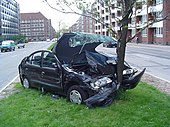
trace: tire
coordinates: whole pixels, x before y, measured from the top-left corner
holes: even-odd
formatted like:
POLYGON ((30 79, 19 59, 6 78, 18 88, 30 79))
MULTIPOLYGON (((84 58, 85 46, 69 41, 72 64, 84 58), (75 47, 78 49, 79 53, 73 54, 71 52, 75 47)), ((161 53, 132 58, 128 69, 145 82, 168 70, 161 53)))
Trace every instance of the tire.
POLYGON ((75 85, 73 86, 71 86, 68 91, 67 94, 67 99, 71 102, 76 104, 80 104, 84 103, 84 100, 86 100, 88 96, 86 92, 82 90, 79 86, 75 85))
POLYGON ((25 89, 29 89, 30 88, 30 84, 29 80, 25 77, 24 78, 22 84, 25 89))

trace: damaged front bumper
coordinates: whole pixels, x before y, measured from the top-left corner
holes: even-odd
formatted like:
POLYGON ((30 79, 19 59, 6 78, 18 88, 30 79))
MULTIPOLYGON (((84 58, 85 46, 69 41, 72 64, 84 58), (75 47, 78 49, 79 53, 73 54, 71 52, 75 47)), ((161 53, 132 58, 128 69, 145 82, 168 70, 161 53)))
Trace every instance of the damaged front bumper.
POLYGON ((132 76, 133 77, 128 77, 127 79, 123 79, 122 86, 124 89, 131 89, 135 88, 141 79, 141 78, 144 73, 146 69, 145 67, 141 72, 137 74, 132 76))
POLYGON ((84 101, 87 106, 91 108, 91 107, 102 106, 106 106, 111 104, 114 98, 113 98, 115 93, 117 89, 117 85, 113 82, 111 87, 108 87, 100 89, 100 91, 98 93, 93 96, 89 98, 84 101))
MULTIPOLYGON (((108 87, 104 88, 106 87, 101 88, 99 92, 96 94, 90 97, 84 101, 86 105, 90 108, 98 106, 106 106, 110 105, 113 101, 113 100, 116 96, 116 91, 120 88, 118 88, 116 83, 114 81, 111 86, 112 87, 108 87)), ((138 83, 141 79, 141 78, 144 73, 146 69, 143 69, 142 73, 141 71, 140 73, 128 78, 129 79, 125 79, 124 78, 123 83, 122 87, 126 90, 127 89, 132 89, 136 87, 138 83)))

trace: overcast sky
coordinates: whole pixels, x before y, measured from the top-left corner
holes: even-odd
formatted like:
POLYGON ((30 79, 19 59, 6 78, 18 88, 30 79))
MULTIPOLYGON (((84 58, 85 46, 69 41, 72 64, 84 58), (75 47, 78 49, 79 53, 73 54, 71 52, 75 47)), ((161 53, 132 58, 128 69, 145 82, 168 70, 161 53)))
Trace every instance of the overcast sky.
MULTIPOLYGON (((24 13, 41 12, 46 18, 51 19, 52 23, 52 25, 54 28, 54 29, 58 30, 59 24, 60 21, 64 22, 67 26, 70 26, 76 22, 76 20, 80 17, 77 15, 63 14, 56 11, 47 6, 43 1, 44 0, 15 0, 19 3, 20 7, 20 12, 23 13, 24 13)), ((56 0, 52 0, 50 1, 54 1, 53 5, 55 5, 55 1, 56 0)))

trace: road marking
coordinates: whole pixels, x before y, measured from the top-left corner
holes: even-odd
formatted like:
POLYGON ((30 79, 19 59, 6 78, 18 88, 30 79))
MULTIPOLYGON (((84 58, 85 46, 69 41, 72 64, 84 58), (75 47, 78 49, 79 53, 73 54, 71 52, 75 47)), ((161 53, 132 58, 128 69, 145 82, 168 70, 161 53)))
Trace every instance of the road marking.
POLYGON ((20 76, 18 75, 13 79, 5 86, 0 90, 0 93, 4 90, 12 83, 20 76))

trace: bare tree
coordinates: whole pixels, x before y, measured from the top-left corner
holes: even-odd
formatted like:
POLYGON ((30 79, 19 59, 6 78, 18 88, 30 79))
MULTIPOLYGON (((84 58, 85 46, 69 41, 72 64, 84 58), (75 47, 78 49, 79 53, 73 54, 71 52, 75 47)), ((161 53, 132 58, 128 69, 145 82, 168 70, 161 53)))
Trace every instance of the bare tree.
MULTIPOLYGON (((48 6, 57 11, 62 13, 69 14, 77 14, 77 15, 89 17, 107 27, 108 31, 110 32, 112 36, 116 37, 118 39, 117 50, 117 58, 118 62, 117 67, 117 72, 118 82, 121 87, 122 81, 124 62, 125 56, 126 44, 130 41, 135 38, 136 35, 137 35, 145 29, 157 22, 164 20, 169 17, 169 15, 165 15, 158 18, 154 17, 149 22, 143 23, 143 25, 141 29, 136 32, 137 33, 129 38, 128 33, 128 26, 131 22, 132 16, 137 14, 138 13, 139 13, 144 9, 148 10, 148 6, 154 2, 154 0, 96 0, 94 3, 86 2, 86 0, 73 0, 68 2, 67 0, 56 0, 56 6, 51 5, 48 0, 44 0, 44 1, 48 6), (108 8, 110 24, 105 23, 102 19, 100 13, 96 8, 91 8, 97 3, 101 5, 101 6, 105 5, 108 8), (115 17, 116 22, 120 25, 120 29, 119 32, 115 31, 114 27, 112 26, 111 17, 112 14, 110 9, 116 8, 120 10, 121 17, 115 17), (140 11, 137 11, 144 5, 146 5, 145 8, 140 9, 140 11), (82 12, 86 12, 87 13, 82 13, 82 12), (82 11, 77 11, 80 10, 82 11)), ((162 12, 160 12, 160 15, 162 15, 162 12)))

